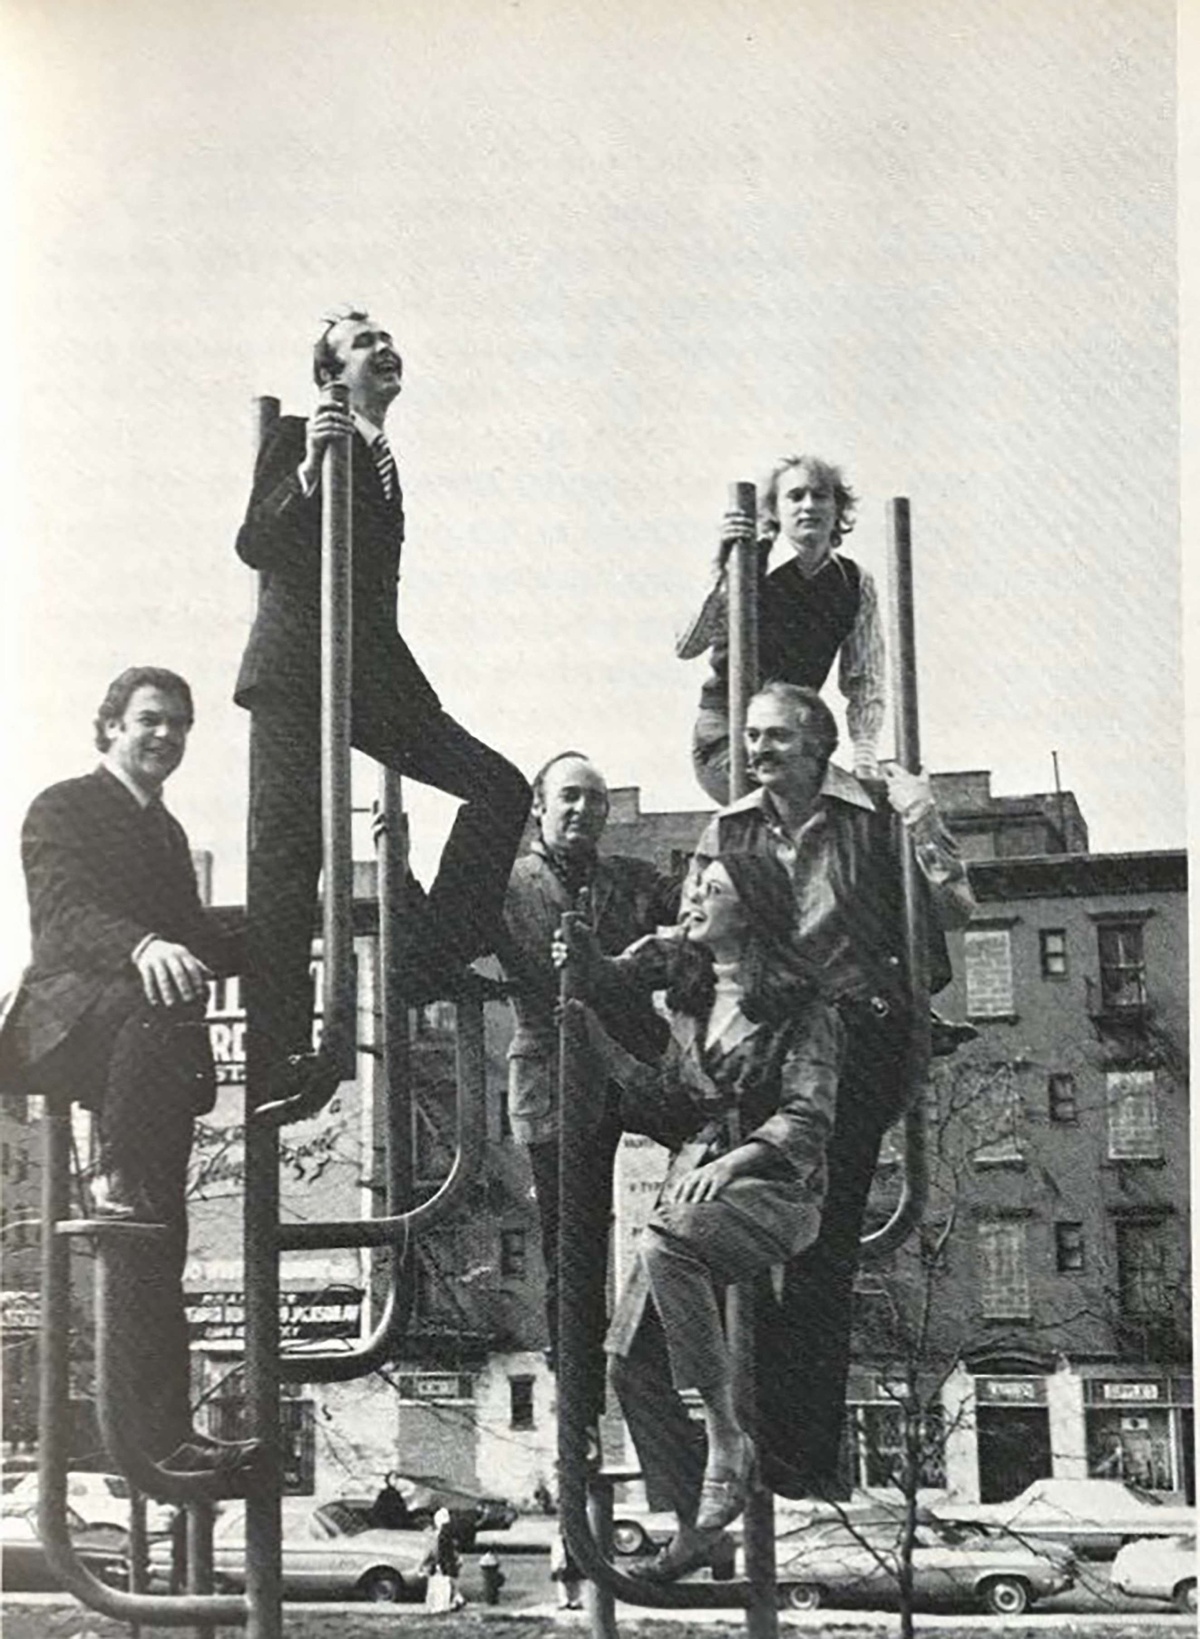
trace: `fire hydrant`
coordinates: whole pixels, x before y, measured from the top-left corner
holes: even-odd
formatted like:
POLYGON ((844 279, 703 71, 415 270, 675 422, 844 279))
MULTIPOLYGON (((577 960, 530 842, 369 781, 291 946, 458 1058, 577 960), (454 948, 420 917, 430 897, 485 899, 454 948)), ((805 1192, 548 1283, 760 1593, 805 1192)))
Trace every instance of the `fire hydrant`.
POLYGON ((499 1603, 501 1590, 506 1580, 496 1553, 490 1547, 481 1556, 479 1562, 482 1583, 484 1604, 495 1605, 499 1603))

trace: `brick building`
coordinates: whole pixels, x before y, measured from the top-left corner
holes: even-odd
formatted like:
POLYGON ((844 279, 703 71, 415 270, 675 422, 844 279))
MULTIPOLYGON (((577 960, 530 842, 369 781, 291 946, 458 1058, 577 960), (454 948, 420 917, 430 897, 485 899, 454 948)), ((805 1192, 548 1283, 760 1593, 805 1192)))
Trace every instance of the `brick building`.
MULTIPOLYGON (((967 856, 979 910, 969 928, 950 937, 954 982, 938 999, 939 1010, 977 1025, 980 1039, 935 1068, 927 1105, 932 1184, 927 1225, 903 1252, 860 1278, 845 1465, 855 1485, 886 1485, 900 1447, 896 1344, 914 1341, 901 1323, 930 1298, 919 1372, 932 1409, 926 1480, 963 1496, 999 1500, 1040 1476, 1122 1475, 1158 1493, 1194 1499, 1189 1264, 1189 1141, 1186 856, 1181 852, 1091 855, 1086 824, 1072 792, 994 797, 987 771, 934 775, 939 807, 967 856)), ((616 790, 606 846, 677 868, 684 864, 707 813, 641 814, 636 789, 616 790)), ((618 1260, 627 1255, 659 1171, 642 1140, 624 1155, 616 1205, 618 1260)), ((872 1205, 881 1222, 897 1195, 902 1146, 898 1128, 886 1144, 872 1205)))
MULTIPOLYGON (((920 1372, 931 1385, 940 1437, 931 1444, 928 1482, 970 1497, 1008 1495, 1036 1474, 1124 1473, 1165 1494, 1194 1496, 1186 1257, 1188 1216, 1186 862, 1182 853, 1090 855, 1086 825, 1070 792, 995 798, 986 772, 934 776, 940 804, 970 861, 979 914, 951 943, 955 981, 938 1006, 979 1026, 980 1039, 937 1070, 929 1096, 935 1182, 923 1237, 862 1279, 845 1465, 856 1484, 887 1484, 898 1437, 893 1382, 900 1362, 878 1317, 908 1294, 945 1228, 920 1372)), ((287 1387, 288 1484, 317 1493, 372 1487, 390 1466, 438 1473, 527 1500, 555 1474, 554 1381, 544 1365, 540 1254, 526 1161, 508 1135, 504 1109, 507 1009, 487 1009, 487 1160, 462 1216, 414 1246, 415 1301, 403 1358, 363 1382, 287 1387)), ((190 1268, 195 1393, 215 1433, 235 1428, 241 1400, 241 1012, 236 983, 214 988, 209 1021, 224 1091, 197 1147, 190 1268)), ((371 867, 359 867, 357 925, 360 1021, 359 1073, 318 1120, 284 1133, 283 1210, 311 1218, 368 1215, 380 1209, 382 1105, 371 867)), ((336 1251, 287 1256, 282 1269, 284 1335, 291 1349, 344 1347, 368 1335, 380 1309, 384 1260, 376 1253, 336 1251)), ((426 1009, 414 1040, 414 1153, 425 1190, 449 1169, 454 1143, 454 1048, 449 1010, 426 1009)), ((709 811, 642 814, 636 787, 615 789, 605 847, 681 869, 709 811)), ((645 1140, 627 1139, 619 1161, 613 1249, 618 1279, 662 1174, 664 1155, 645 1140)), ((8 1228, 4 1271, 9 1345, 36 1319, 36 1256, 8 1228)), ((33 1128, 3 1110, 2 1163, 34 1189, 33 1128)), ((880 1168, 876 1206, 885 1215, 897 1187, 899 1148, 892 1144, 880 1168)), ((619 1451, 619 1423, 612 1423, 605 1450, 619 1451)))

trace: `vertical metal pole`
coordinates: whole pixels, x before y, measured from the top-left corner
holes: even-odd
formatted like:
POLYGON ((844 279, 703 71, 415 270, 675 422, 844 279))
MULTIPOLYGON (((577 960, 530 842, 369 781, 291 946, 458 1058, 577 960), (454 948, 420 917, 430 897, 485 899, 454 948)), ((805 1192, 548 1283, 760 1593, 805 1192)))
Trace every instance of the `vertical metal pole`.
MULTIPOLYGON (((247 1004, 244 1232, 245 1301, 244 1382, 248 1429, 264 1446, 265 1460, 255 1468, 248 1491, 246 1514, 246 1590, 249 1607, 247 1639, 282 1639, 281 1527, 279 1502, 281 1466, 279 1399, 279 1132, 275 1126, 253 1120, 253 1110, 270 1099, 271 1044, 263 1040, 255 1021, 255 999, 253 987, 247 987, 247 1004)), ((270 907, 247 901, 250 918, 269 916, 270 907)), ((251 725, 251 788, 257 779, 254 729, 251 725)))
MULTIPOLYGON (((910 507, 907 497, 895 497, 888 506, 889 594, 893 612, 893 689, 897 759, 912 773, 921 769, 910 507)), ((930 1057, 930 1009, 928 967, 928 913, 925 889, 913 848, 906 844, 900 848, 905 958, 912 1013, 908 1052, 907 1085, 915 1093, 927 1077, 930 1057)), ((908 1232, 920 1221, 927 1193, 927 1173, 924 1112, 919 1096, 912 1099, 905 1119, 905 1190, 908 1232)))
MULTIPOLYGON (((592 1639, 617 1639, 618 1631, 615 1616, 615 1598, 610 1588, 589 1577, 583 1584, 584 1604, 592 1639)), ((611 1482, 600 1476, 595 1476, 590 1487, 587 1506, 591 1527, 602 1556, 606 1559, 612 1558, 613 1488, 611 1482)))
MULTIPOLYGON (((214 1512, 211 1504, 189 1504, 186 1515, 187 1572, 186 1589, 189 1594, 210 1594, 213 1588, 213 1536, 214 1512)), ((193 1631, 196 1639, 212 1639, 215 1629, 212 1623, 204 1622, 197 1624, 193 1631)))
POLYGON ((66 1507, 66 1477, 70 1443, 68 1340, 70 1336, 70 1242, 56 1232, 56 1225, 69 1214, 70 1115, 67 1106, 47 1097, 44 1106, 44 1154, 41 1187, 41 1309, 39 1321, 39 1418, 38 1493, 39 1535, 43 1542, 61 1533, 66 1507))
MULTIPOLYGON (((729 654, 730 802, 746 794, 748 774, 744 735, 747 703, 758 686, 757 596, 759 552, 755 535, 736 546, 729 574, 729 654)), ((764 1487, 754 1486, 748 1500, 743 1527, 744 1558, 752 1593, 746 1616, 746 1630, 752 1639, 775 1639, 779 1629, 775 1589, 775 1541, 773 1497, 764 1487)), ((726 1298, 727 1327, 732 1353, 739 1415, 744 1427, 754 1429, 757 1423, 754 1300, 754 1284, 731 1287, 726 1298)), ((740 481, 729 486, 729 507, 756 521, 757 501, 755 485, 740 481)))
MULTIPOLYGON (((143 1593, 147 1585, 148 1561, 147 1514, 145 1495, 135 1488, 130 1487, 130 1521, 128 1535, 127 1555, 129 1566, 129 1591, 135 1593, 143 1593)), ((140 1624, 131 1624, 131 1639, 139 1639, 141 1628, 140 1624)))
MULTIPOLYGON (((351 643, 352 593, 351 445, 348 439, 330 445, 325 452, 322 478, 321 650, 321 792, 324 847, 323 934, 325 961, 323 1010, 328 1032, 330 1019, 347 1022, 344 1038, 326 1046, 338 1056, 343 1079, 353 1079, 356 1073, 354 964, 340 961, 334 975, 331 953, 349 949, 352 939, 351 695, 352 653, 351 643), (329 993, 335 983, 339 993, 329 993)), ((336 383, 326 388, 326 396, 346 408, 349 390, 336 383)))
MULTIPOLYGON (((270 1100, 271 1043, 265 1042, 257 1025, 254 982, 246 986, 246 1070, 244 1144, 244 1399, 249 1430, 264 1446, 265 1458, 250 1482, 246 1505, 247 1639, 282 1639, 281 1523, 279 1502, 280 1448, 279 1397, 279 1138, 277 1129, 251 1119, 254 1109, 270 1100)), ((256 454, 279 416, 279 400, 265 395, 255 401, 256 454)), ((259 775, 256 736, 252 717, 250 736, 250 812, 254 811, 254 791, 259 775)), ((247 894, 247 916, 252 926, 271 915, 271 906, 257 903, 247 894)), ((253 835, 248 837, 248 851, 254 847, 253 835)))
MULTIPOLYGON (((375 1112, 384 1125, 387 1178, 385 1198, 387 1216, 396 1216, 411 1209, 415 1201, 415 1155, 410 1066, 409 1006, 399 979, 409 853, 408 822, 403 808, 402 779, 386 765, 380 770, 380 811, 377 836, 381 1018, 383 1058, 383 1109, 375 1112)), ((414 1293, 415 1260, 407 1255, 407 1249, 393 1245, 388 1252, 391 1291, 406 1315, 410 1311, 414 1293)))
MULTIPOLYGON (((748 776, 744 737, 745 714, 748 700, 758 685, 757 579, 759 555, 756 539, 751 539, 736 546, 729 567, 729 667, 728 672, 730 772, 729 800, 734 801, 746 793, 748 776)), ((737 482, 729 485, 729 510, 740 512, 754 524, 757 518, 757 498, 754 483, 737 482)))

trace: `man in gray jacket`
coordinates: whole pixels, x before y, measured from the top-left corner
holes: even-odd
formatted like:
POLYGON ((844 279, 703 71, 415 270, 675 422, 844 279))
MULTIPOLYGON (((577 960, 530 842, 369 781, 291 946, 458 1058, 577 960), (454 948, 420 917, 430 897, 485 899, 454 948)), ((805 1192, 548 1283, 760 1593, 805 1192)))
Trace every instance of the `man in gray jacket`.
MULTIPOLYGON (((565 911, 582 911, 606 954, 618 954, 631 942, 677 920, 679 887, 647 861, 623 856, 602 856, 597 849, 609 815, 609 794, 603 775, 581 752, 564 751, 549 760, 533 779, 533 810, 538 834, 513 869, 505 905, 506 969, 518 988, 512 999, 516 1025, 509 1051, 509 1116, 514 1138, 528 1148, 541 1227, 551 1365, 556 1364, 559 1155, 557 972, 551 961, 551 942, 565 911)), ((588 1176, 572 1180, 574 1198, 587 1220, 586 1241, 596 1249, 586 1290, 590 1422, 596 1423, 604 1406, 607 1244, 611 1214, 614 1160, 621 1132, 615 1091, 605 1088, 586 1103, 594 1128, 588 1148, 588 1176)), ((630 1052, 649 1061, 665 1048, 667 1028, 645 999, 617 975, 605 978, 590 1003, 608 1031, 630 1052)))

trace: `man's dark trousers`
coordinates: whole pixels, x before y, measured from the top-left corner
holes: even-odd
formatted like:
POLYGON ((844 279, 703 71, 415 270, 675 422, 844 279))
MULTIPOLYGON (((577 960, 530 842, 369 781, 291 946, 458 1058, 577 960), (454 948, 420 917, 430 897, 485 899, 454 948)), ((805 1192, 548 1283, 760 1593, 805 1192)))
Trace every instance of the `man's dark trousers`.
POLYGON ((860 1260, 860 1235, 883 1136, 903 1106, 907 1029, 894 1014, 880 1019, 866 1002, 841 1006, 847 1029, 847 1058, 839 1083, 836 1120, 827 1151, 828 1187, 819 1235, 812 1245, 786 1265, 781 1302, 761 1309, 757 1358, 764 1363, 758 1390, 760 1426, 771 1433, 761 1454, 764 1480, 778 1493, 794 1497, 837 1495, 843 1486, 837 1469, 850 1358, 853 1287, 860 1260))
MULTIPOLYGON (((250 829, 248 875, 249 947, 257 1032, 274 1060, 311 1048, 312 995, 308 972, 322 850, 320 795, 319 716, 316 701, 283 697, 263 689, 252 701, 250 829)), ((529 788, 522 775, 503 757, 473 737, 443 710, 424 713, 414 722, 356 701, 352 710, 351 739, 355 747, 398 773, 462 799, 421 922, 438 940, 437 950, 415 949, 415 962, 431 958, 436 967, 461 966, 491 948, 501 925, 504 894, 528 810, 529 788)))

